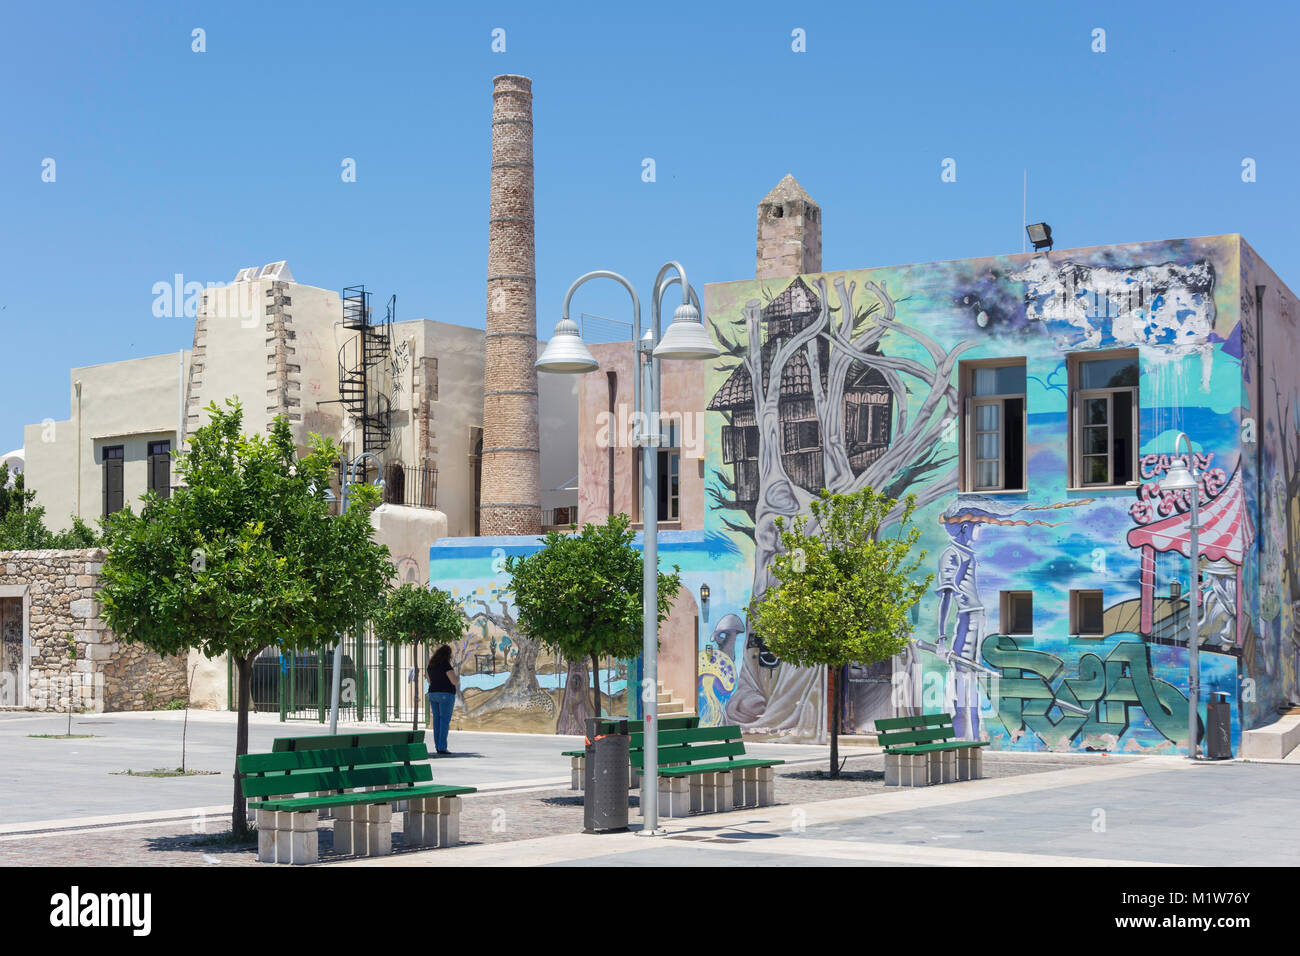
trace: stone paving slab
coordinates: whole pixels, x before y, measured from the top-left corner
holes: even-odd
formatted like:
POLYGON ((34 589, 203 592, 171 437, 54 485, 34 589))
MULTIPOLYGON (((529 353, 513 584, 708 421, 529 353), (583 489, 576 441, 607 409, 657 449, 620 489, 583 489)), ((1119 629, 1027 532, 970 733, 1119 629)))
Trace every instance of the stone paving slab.
MULTIPOLYGON (((257 863, 252 842, 246 848, 213 847, 209 840, 216 831, 229 831, 228 808, 208 806, 203 813, 159 824, 128 815, 94 818, 105 822, 74 830, 75 820, 58 821, 65 829, 34 833, 35 823, 16 824, 21 830, 0 835, 0 865, 249 865, 257 863)), ((464 797, 460 831, 466 845, 478 846, 581 833, 583 825, 582 796, 570 790, 564 785, 530 785, 486 791, 464 797)), ((777 769, 775 792, 777 803, 761 813, 788 829, 796 806, 884 792, 883 757, 875 753, 848 759, 841 780, 818 779, 826 771, 822 760, 777 769)), ((1107 760, 995 758, 985 763, 990 772, 1011 776, 1058 771, 1072 766, 1105 765, 1107 760)), ((331 825, 323 823, 319 831, 322 863, 346 859, 333 853, 331 825)), ((400 813, 393 816, 395 858, 410 852, 430 853, 423 849, 405 850, 400 813)), ((630 824, 639 826, 636 792, 630 796, 630 824)), ((689 818, 706 822, 724 815, 704 815, 689 818)), ((429 865, 437 865, 437 857, 428 858, 429 865)))

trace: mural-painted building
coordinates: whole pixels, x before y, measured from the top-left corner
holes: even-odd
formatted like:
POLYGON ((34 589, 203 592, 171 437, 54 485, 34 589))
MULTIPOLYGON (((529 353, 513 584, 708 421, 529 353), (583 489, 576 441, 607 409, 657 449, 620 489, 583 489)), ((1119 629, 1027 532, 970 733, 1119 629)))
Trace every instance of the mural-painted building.
MULTIPOLYGON (((760 207, 760 279, 706 286, 705 315, 725 358, 704 370, 704 522, 660 549, 664 567, 679 564, 695 618, 695 702, 704 723, 739 723, 749 734, 791 740, 824 739, 828 722, 825 670, 796 668, 773 657, 747 629, 748 602, 768 586, 777 517, 803 512, 821 487, 844 492, 870 485, 896 496, 915 494, 933 590, 914 611, 912 645, 896 661, 846 673, 845 728, 865 732, 876 717, 923 709, 955 712, 959 733, 1006 749, 1186 752, 1188 603, 1200 609, 1202 696, 1224 692, 1234 703, 1233 735, 1275 719, 1277 706, 1300 699, 1300 576, 1300 373, 1291 357, 1300 353, 1295 297, 1242 238, 1234 235, 793 276, 762 275, 764 202, 760 207), (1189 597, 1189 501, 1160 489, 1180 431, 1190 435, 1202 475, 1201 586, 1189 597), (707 584, 709 602, 694 600, 707 584)), ((450 542, 431 551, 431 580, 471 588, 507 585, 483 555, 478 567, 450 542)))

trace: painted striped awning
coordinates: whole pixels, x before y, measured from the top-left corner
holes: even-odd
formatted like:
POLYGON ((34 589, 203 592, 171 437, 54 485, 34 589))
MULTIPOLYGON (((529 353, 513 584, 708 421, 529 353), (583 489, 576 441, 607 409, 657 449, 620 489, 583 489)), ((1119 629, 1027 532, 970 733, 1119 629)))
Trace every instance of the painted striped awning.
MULTIPOLYGON (((1212 561, 1225 559, 1237 566, 1242 564, 1245 551, 1253 541, 1253 531, 1244 498, 1241 470, 1240 461, 1222 492, 1199 507, 1199 548, 1201 555, 1212 561)), ((1176 550, 1190 559, 1190 512, 1174 514, 1155 522, 1132 529, 1127 536, 1129 546, 1135 548, 1144 546, 1163 552, 1176 550)))

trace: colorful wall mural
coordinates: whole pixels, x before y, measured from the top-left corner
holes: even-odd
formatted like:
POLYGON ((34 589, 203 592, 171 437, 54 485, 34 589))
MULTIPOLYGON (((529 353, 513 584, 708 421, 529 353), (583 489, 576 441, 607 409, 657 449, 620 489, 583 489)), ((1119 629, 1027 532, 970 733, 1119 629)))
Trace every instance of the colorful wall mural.
MULTIPOLYGON (((774 656, 748 628, 750 601, 769 587, 777 517, 803 513, 822 487, 844 493, 869 485, 896 497, 914 493, 933 589, 913 611, 912 642, 897 660, 844 668, 844 728, 863 733, 881 716, 942 710, 954 713, 957 733, 1006 749, 1175 753, 1187 750, 1187 615, 1199 614, 1202 701, 1219 692, 1233 702, 1233 733, 1274 720, 1277 706, 1300 696, 1300 443, 1300 339, 1294 297, 1239 236, 1223 236, 708 285, 704 297, 706 320, 724 355, 709 367, 706 394, 705 527, 660 535, 663 567, 680 566, 686 592, 707 583, 711 599, 696 609, 696 707, 704 725, 736 723, 753 737, 796 741, 825 740, 829 705, 825 669, 796 668, 774 656), (1191 436, 1200 473, 1200 583, 1190 588, 1189 493, 1161 490, 1181 431, 1191 436), (989 463, 973 368, 1021 367, 999 400, 1001 455, 989 463), (1081 370, 1079 360, 1116 359, 1081 370)), ((512 629, 502 558, 537 546, 526 539, 453 539, 431 549, 430 581, 464 596, 490 631, 527 646, 512 629)), ((558 728, 567 674, 523 658, 466 699, 479 726, 558 728)), ((626 682, 638 680, 637 662, 611 663, 616 711, 624 705, 626 682)))

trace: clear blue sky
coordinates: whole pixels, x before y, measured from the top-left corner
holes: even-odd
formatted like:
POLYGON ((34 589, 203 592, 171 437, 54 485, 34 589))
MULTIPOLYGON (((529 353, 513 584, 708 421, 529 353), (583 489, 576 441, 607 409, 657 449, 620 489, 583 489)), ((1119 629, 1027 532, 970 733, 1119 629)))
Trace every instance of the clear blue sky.
MULTIPOLYGON (((1021 170, 1029 168, 1029 219, 1052 223, 1059 248, 1240 231, 1294 288, 1300 288, 1295 47, 1300 17, 1292 3, 893 3, 393 4, 325 1, 309 3, 7 3, 0 12, 0 244, 0 452, 22 444, 22 424, 68 417, 68 368, 189 348, 191 321, 152 316, 153 284, 181 272, 187 281, 229 281, 239 268, 286 258, 299 281, 332 288, 363 282, 381 299, 396 291, 400 315, 483 326, 492 76, 509 71, 534 78, 539 325, 548 337, 569 281, 599 267, 625 272, 644 289, 663 259, 680 258, 696 285, 753 276, 756 202, 789 171, 824 208, 824 268, 840 269, 1021 251, 1021 170), (357 160, 357 182, 340 181, 342 158, 357 160), (1242 158, 1257 160, 1257 182, 1241 182, 1242 158), (957 160, 957 182, 941 183, 941 161, 957 160), (192 29, 205 29, 207 53, 191 52, 192 29), (506 30, 506 53, 491 52, 491 30, 506 30), (657 182, 641 181, 644 157, 656 160, 657 182), (56 182, 41 182, 43 158, 56 160, 56 182), (1106 29, 1106 53, 1091 52, 1095 27, 1106 29), (791 51, 793 29, 806 30, 807 52, 791 51)), ((584 292, 577 310, 623 317, 627 298, 614 287, 584 292)))

